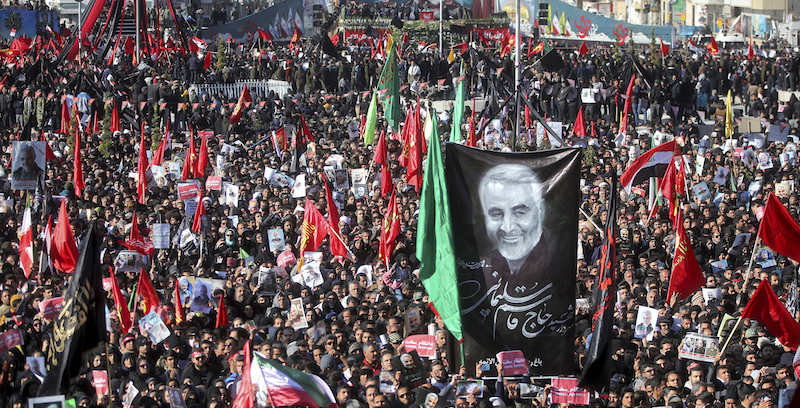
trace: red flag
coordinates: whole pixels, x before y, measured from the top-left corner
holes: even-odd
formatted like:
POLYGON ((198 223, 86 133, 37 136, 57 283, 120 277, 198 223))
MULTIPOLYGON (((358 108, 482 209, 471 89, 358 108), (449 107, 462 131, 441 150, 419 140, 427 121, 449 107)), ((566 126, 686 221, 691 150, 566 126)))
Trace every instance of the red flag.
POLYGON ((69 109, 66 98, 62 101, 61 118, 61 124, 60 133, 66 134, 70 133, 70 120, 69 109))
POLYGON ((147 189, 147 180, 146 173, 149 166, 146 150, 144 132, 144 124, 142 121, 142 129, 140 137, 140 145, 138 163, 137 169, 138 173, 137 189, 138 201, 141 205, 146 203, 145 196, 147 189))
POLYGON ((797 245, 800 240, 800 225, 794 220, 789 212, 775 195, 770 193, 767 199, 757 236, 763 240, 764 244, 779 253, 796 261, 800 261, 800 246, 797 245))
POLYGON ((386 266, 391 265, 390 260, 393 250, 394 252, 396 238, 400 233, 400 229, 401 227, 398 207, 395 190, 393 190, 390 199, 381 231, 380 242, 380 252, 379 256, 385 263, 386 266))
POLYGON ((715 55, 719 53, 719 48, 717 43, 714 37, 712 36, 711 35, 711 40, 706 46, 707 50, 713 55, 715 55))
POLYGON ((755 56, 755 55, 752 44, 752 40, 750 40, 748 47, 748 53, 747 55, 749 60, 751 60, 756 57, 755 56))
POLYGON ((205 176, 205 170, 208 164, 208 155, 207 138, 205 132, 201 132, 201 144, 199 153, 198 157, 196 161, 196 166, 194 170, 194 174, 195 178, 201 178, 205 176))
MULTIPOLYGON (((75 131, 74 156, 73 165, 73 182, 76 196, 81 197, 81 191, 85 188, 85 184, 82 170, 80 136, 79 130, 81 125, 77 124, 75 131)), ((77 116, 75 120, 78 120, 77 116)))
POLYGON ((800 324, 793 318, 784 305, 777 297, 770 285, 765 278, 759 285, 741 315, 742 318, 754 319, 761 323, 774 336, 784 345, 796 351, 800 340, 800 324))
POLYGON ((180 285, 177 280, 174 285, 173 301, 175 310, 175 322, 178 323, 185 321, 185 315, 182 304, 180 290, 180 285))
POLYGON ((232 408, 253 408, 255 404, 254 399, 254 395, 252 391, 252 376, 250 375, 251 369, 251 349, 250 340, 247 340, 244 345, 243 350, 245 361, 243 371, 246 374, 243 376, 237 389, 238 390, 233 403, 232 408))
POLYGON ((192 172, 195 166, 195 157, 196 159, 194 138, 190 131, 189 137, 188 149, 185 155, 183 167, 181 176, 181 180, 189 180, 192 176, 192 172))
POLYGON ((586 45, 585 41, 583 41, 578 51, 579 51, 580 56, 582 56, 589 52, 588 48, 586 45))
POLYGON ((167 124, 164 137, 161 141, 157 150, 153 155, 152 160, 150 164, 154 166, 160 166, 163 161, 165 152, 170 143, 170 135, 169 124, 167 124))
POLYGON ((384 131, 381 131, 379 138, 373 157, 373 162, 380 164, 382 166, 388 166, 388 155, 387 144, 384 131))
POLYGON ((289 43, 289 48, 290 50, 294 50, 296 44, 299 40, 300 39, 300 35, 297 29, 298 28, 295 28, 292 36, 289 43))
MULTIPOLYGON (((472 147, 476 147, 476 132, 475 109, 472 109, 469 130, 467 138, 466 145, 472 147)), ((475 105, 473 102, 473 108, 475 105)), ((527 104, 526 107, 527 110, 527 104)))
POLYGON ((138 222, 136 216, 136 212, 134 211, 132 224, 130 232, 129 239, 122 244, 132 250, 134 250, 144 255, 152 256, 154 252, 154 246, 151 239, 148 237, 141 235, 138 226, 138 222))
POLYGON ((324 239, 328 234, 330 227, 328 223, 310 200, 307 197, 305 204, 305 210, 304 219, 302 225, 302 231, 300 247, 300 255, 303 256, 305 250, 314 251, 320 246, 324 239))
POLYGON ((660 37, 659 36, 660 45, 660 49, 663 56, 664 57, 666 57, 669 53, 669 47, 666 46, 663 42, 662 38, 660 37))
POLYGON ((227 309, 225 304, 224 299, 225 298, 224 293, 222 293, 219 300, 215 324, 215 328, 226 327, 230 324, 229 323, 227 313, 227 309))
POLYGON ((51 257, 53 258, 54 266, 58 269, 70 274, 74 271, 79 253, 67 213, 66 204, 66 200, 62 200, 52 240, 52 250, 51 257))
POLYGON ((205 205, 202 199, 199 194, 199 201, 198 206, 194 215, 191 230, 197 233, 202 233, 202 216, 206 215, 205 205))
POLYGON ((121 328, 123 333, 128 333, 133 324, 133 320, 129 309, 128 304, 119 287, 118 282, 113 269, 109 267, 112 290, 112 294, 121 328))
POLYGON ((258 34, 260 39, 268 41, 271 43, 272 41, 272 37, 269 33, 264 30, 260 28, 258 30, 258 34))
POLYGON ((632 110, 632 93, 635 79, 636 75, 633 74, 628 85, 625 98, 622 117, 619 130, 621 134, 627 136, 628 126, 628 117, 632 110))
MULTIPOLYGON (((586 137, 586 130, 583 112, 583 105, 579 109, 576 119, 574 127, 574 132, 576 136, 581 137, 586 137)), ((527 104, 526 107, 527 110, 527 104)))
POLYGON ((141 269, 137 287, 137 293, 141 298, 143 313, 145 315, 161 306, 160 300, 147 272, 141 269))
MULTIPOLYGON (((673 222, 677 222, 678 210, 677 181, 675 163, 674 159, 670 161, 670 162, 665 173, 658 186, 658 191, 664 198, 667 202, 670 209, 670 218, 673 222)), ((651 217, 657 211, 655 209, 651 213, 651 217)))
POLYGON ((302 114, 300 114, 300 120, 301 124, 300 129, 300 136, 298 144, 303 143, 314 142, 314 138, 302 114))
POLYGON ((110 121, 110 129, 111 133, 121 131, 120 126, 120 120, 119 109, 117 105, 117 99, 113 97, 112 104, 112 111, 110 121))
POLYGON ((240 119, 244 108, 244 104, 252 102, 252 98, 248 88, 246 84, 245 84, 236 105, 235 106, 230 119, 229 118, 229 122, 233 123, 237 123, 240 119))
POLYGON ((683 299, 689 296, 695 291, 703 286, 705 279, 701 269, 694 255, 691 244, 684 228, 680 212, 678 212, 676 226, 676 248, 672 266, 673 267, 668 290, 667 299, 671 299, 673 293, 677 293, 679 298, 683 299))
POLYGON ((346 246, 342 240, 338 224, 340 217, 332 195, 328 181, 323 174, 323 183, 325 188, 328 219, 331 233, 329 237, 330 250, 333 255, 340 256, 344 258, 348 258, 349 252, 346 246))
POLYGON ((412 116, 412 127, 407 135, 406 143, 408 150, 407 167, 406 165, 407 184, 414 186, 416 191, 420 191, 422 184, 422 176, 423 170, 422 166, 423 144, 422 126, 420 116, 420 106, 417 102, 417 106, 412 116))
POLYGON ((98 116, 98 111, 93 111, 92 116, 90 128, 93 133, 99 133, 100 131, 99 121, 98 116))
POLYGON ((208 70, 208 69, 211 65, 211 53, 207 51, 203 59, 203 67, 204 71, 208 70))
POLYGON ((338 44, 340 41, 340 37, 338 33, 336 34, 334 34, 333 37, 330 37, 331 43, 334 45, 338 45, 338 44))

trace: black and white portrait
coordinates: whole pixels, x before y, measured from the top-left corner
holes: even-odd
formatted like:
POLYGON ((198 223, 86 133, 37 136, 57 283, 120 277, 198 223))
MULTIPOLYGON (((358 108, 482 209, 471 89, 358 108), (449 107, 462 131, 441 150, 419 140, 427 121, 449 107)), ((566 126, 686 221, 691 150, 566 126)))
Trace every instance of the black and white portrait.
POLYGON ((504 350, 523 350, 534 374, 544 375, 557 372, 573 365, 574 313, 575 284, 574 275, 574 261, 577 255, 574 240, 577 228, 580 158, 578 149, 512 154, 485 151, 447 144, 447 176, 462 315, 467 366, 504 350))
POLYGON ((36 142, 22 141, 20 142, 13 142, 12 165, 12 189, 19 190, 35 190, 40 183, 43 184, 46 162, 45 142, 36 142))

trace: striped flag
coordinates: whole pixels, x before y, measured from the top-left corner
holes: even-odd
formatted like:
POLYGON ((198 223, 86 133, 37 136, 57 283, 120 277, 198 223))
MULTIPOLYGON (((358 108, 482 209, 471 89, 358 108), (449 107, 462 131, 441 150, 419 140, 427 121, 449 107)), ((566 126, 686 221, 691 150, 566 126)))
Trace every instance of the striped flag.
POLYGON ((20 263, 26 277, 26 279, 30 277, 33 261, 33 246, 32 244, 33 238, 31 216, 31 211, 30 206, 26 206, 23 217, 21 228, 21 235, 19 239, 19 255, 20 263))
POLYGON ((303 406, 313 408, 319 408, 338 407, 334 396, 329 386, 318 376, 287 367, 275 360, 269 360, 259 353, 255 353, 252 360, 250 370, 253 387, 256 391, 256 406, 303 406))

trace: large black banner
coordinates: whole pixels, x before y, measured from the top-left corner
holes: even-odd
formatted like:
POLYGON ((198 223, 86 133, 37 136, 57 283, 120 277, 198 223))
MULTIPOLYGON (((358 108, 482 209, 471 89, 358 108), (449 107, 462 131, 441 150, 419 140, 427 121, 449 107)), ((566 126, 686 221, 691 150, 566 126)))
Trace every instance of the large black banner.
POLYGON ((455 254, 458 268, 466 365, 472 368, 476 362, 505 350, 522 350, 529 362, 532 375, 549 375, 574 374, 574 312, 580 165, 581 160, 580 149, 563 149, 529 153, 504 153, 481 150, 450 143, 446 147, 446 174, 450 200, 455 254))

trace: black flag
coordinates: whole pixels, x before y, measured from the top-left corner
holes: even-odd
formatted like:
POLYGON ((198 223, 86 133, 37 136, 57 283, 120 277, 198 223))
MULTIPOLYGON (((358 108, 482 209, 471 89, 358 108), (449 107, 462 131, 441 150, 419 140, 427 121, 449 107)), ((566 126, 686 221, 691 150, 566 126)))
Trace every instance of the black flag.
POLYGON ((612 357, 611 342, 613 335, 613 325, 616 296, 615 256, 616 252, 616 221, 617 205, 618 197, 616 176, 611 183, 612 196, 609 203, 605 229, 604 240, 601 250, 601 263, 592 299, 592 304, 597 307, 592 318, 592 337, 587 350, 581 379, 579 383, 579 387, 592 389, 602 392, 608 390, 612 374, 612 357))
POLYGON ((551 72, 555 72, 560 70, 564 68, 564 64, 563 59, 559 53, 554 49, 550 51, 540 59, 541 66, 544 71, 551 72))
POLYGON ((327 34, 322 34, 322 49, 324 53, 334 58, 339 59, 341 57, 337 50, 336 45, 334 45, 330 39, 327 34))
POLYGON ((373 38, 378 38, 380 37, 380 33, 374 28, 370 25, 368 25, 365 29, 365 35, 366 35, 373 38))
POLYGON ((105 317, 105 292, 102 286, 102 276, 100 258, 100 246, 103 238, 93 223, 90 228, 65 296, 62 308, 53 323, 53 333, 49 341, 47 353, 47 374, 39 390, 38 396, 47 396, 63 394, 70 378, 78 375, 81 369, 81 354, 107 340, 105 317))
POLYGON ((391 24, 391 25, 399 29, 402 29, 404 25, 404 23, 401 19, 396 16, 392 19, 391 24))

